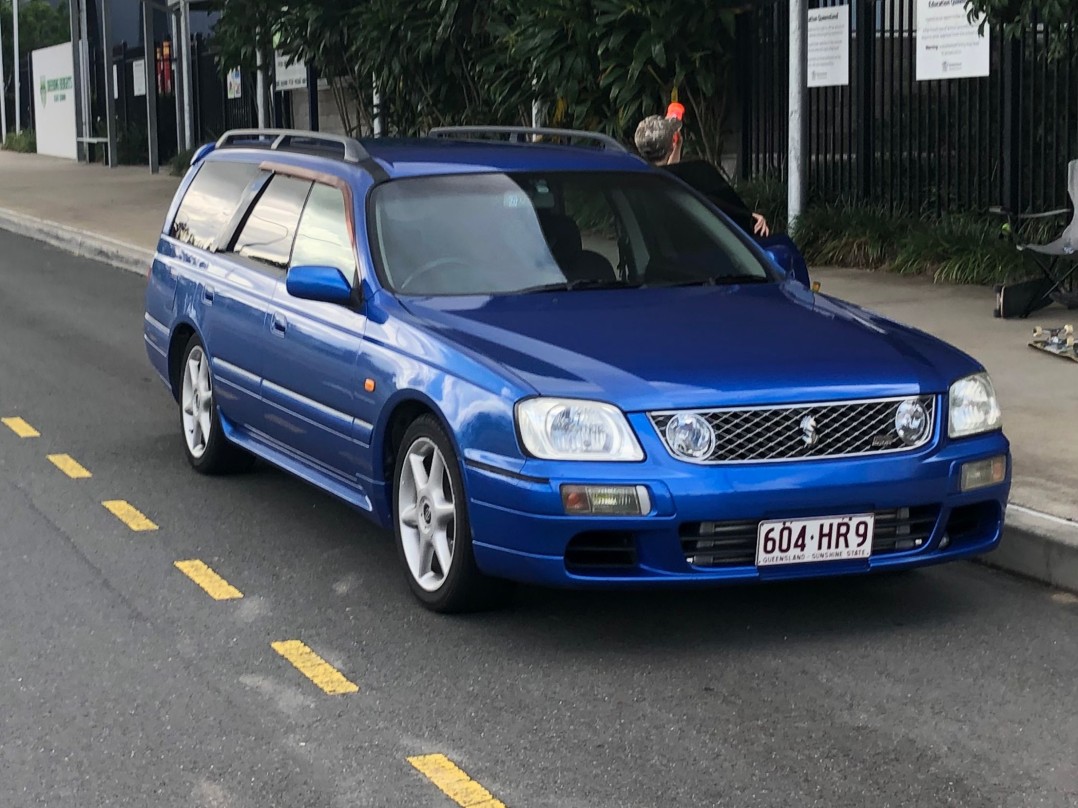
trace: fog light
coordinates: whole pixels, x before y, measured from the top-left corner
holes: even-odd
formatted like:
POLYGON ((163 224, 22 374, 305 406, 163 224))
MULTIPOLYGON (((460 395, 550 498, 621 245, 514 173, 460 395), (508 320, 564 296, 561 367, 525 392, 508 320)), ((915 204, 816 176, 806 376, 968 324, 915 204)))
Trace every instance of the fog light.
POLYGON ((645 515, 651 511, 650 497, 645 486, 616 486, 570 485, 561 485, 561 494, 566 514, 574 515, 591 515, 632 516, 645 515))
POLYGON ((997 456, 989 459, 967 463, 962 466, 961 473, 961 491, 966 492, 1003 482, 1006 476, 1007 468, 1007 456, 997 456))

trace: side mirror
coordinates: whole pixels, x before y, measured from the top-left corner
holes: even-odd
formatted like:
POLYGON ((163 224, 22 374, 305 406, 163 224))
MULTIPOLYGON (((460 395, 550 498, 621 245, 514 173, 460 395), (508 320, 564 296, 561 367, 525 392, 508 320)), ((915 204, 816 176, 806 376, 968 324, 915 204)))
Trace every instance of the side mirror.
POLYGON ((347 304, 353 300, 353 290, 342 272, 335 267, 319 266, 294 266, 286 274, 286 289, 289 294, 296 298, 336 304, 347 304))
POLYGON ((806 286, 810 286, 811 282, 807 272, 801 267, 802 262, 795 261, 791 250, 786 246, 773 244, 765 248, 766 253, 776 265, 787 275, 792 277, 806 286))

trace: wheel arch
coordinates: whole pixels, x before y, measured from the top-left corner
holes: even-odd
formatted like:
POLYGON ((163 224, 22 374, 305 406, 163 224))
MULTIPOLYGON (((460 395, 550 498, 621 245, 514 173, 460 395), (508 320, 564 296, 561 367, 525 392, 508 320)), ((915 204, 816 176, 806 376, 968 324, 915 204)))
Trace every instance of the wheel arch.
POLYGON ((180 321, 175 326, 170 337, 167 359, 168 376, 169 386, 175 400, 179 402, 180 380, 184 350, 191 338, 198 333, 193 324, 187 321, 180 321))

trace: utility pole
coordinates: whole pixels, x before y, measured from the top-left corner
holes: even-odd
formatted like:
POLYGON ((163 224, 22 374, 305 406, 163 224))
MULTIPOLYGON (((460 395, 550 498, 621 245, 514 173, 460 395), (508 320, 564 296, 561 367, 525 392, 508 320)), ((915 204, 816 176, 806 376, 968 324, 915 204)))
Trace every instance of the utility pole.
POLYGON ((15 131, 19 133, 22 129, 21 122, 21 83, 20 79, 21 67, 19 36, 19 10, 20 0, 13 0, 13 40, 14 56, 13 60, 14 72, 15 116, 15 131))
POLYGON ((0 17, 0 144, 7 140, 6 88, 6 80, 3 63, 3 39, 2 30, 3 28, 2 17, 0 17))
POLYGON ((805 144, 807 113, 807 0, 790 0, 789 94, 788 169, 788 225, 792 228, 804 209, 807 183, 805 153, 805 144))

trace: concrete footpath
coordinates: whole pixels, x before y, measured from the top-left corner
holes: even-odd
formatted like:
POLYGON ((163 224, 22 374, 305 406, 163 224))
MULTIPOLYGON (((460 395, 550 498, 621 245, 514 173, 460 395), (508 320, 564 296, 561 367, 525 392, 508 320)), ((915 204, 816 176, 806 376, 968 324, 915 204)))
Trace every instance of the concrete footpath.
MULTIPOLYGON (((992 290, 980 287, 934 285, 925 279, 851 270, 815 269, 812 276, 823 284, 822 292, 851 301, 940 337, 975 356, 992 374, 1004 413, 1006 431, 1014 448, 1014 483, 1008 520, 1011 529, 1001 548, 986 559, 989 563, 1078 592, 1078 364, 1028 349, 1026 343, 1034 325, 1078 324, 1078 313, 1053 306, 1024 321, 1005 321, 992 318, 992 290)), ((0 151, 0 226, 75 253, 144 274, 179 179, 165 175, 152 176, 145 168, 108 168, 79 165, 65 160, 0 151)))

